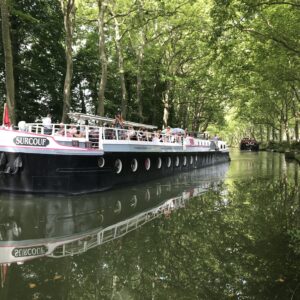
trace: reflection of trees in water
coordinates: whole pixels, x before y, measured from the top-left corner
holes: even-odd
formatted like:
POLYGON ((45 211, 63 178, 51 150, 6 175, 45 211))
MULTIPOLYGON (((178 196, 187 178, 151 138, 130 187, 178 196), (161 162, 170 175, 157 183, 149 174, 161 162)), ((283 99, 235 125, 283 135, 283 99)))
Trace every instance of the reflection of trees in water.
MULTIPOLYGON (((53 299, 121 299, 120 295, 125 299, 226 299, 231 298, 238 299, 299 299, 300 262, 296 239, 294 233, 300 229, 299 219, 299 192, 298 179, 288 181, 284 176, 280 180, 254 179, 235 181, 226 193, 221 186, 218 191, 211 191, 190 201, 185 209, 177 210, 167 219, 162 217, 112 243, 106 244, 80 256, 56 260, 46 259, 43 263, 36 261, 18 268, 18 276, 28 284, 36 279, 37 289, 24 289, 20 295, 39 293, 43 295, 51 295, 53 299), (33 279, 25 276, 29 273, 39 274, 33 279), (55 271, 62 277, 56 277, 55 271)), ((26 299, 16 297, 12 299, 26 299)))
POLYGON ((247 297, 254 299, 289 299, 297 293, 296 287, 300 277, 299 259, 290 245, 289 231, 297 225, 298 219, 295 213, 299 208, 298 187, 284 180, 272 184, 267 181, 254 179, 235 183, 228 195, 217 192, 211 192, 192 202, 186 210, 179 210, 168 220, 158 220, 150 225, 147 233, 142 229, 135 233, 135 239, 127 238, 120 242, 118 247, 114 244, 107 245, 104 257, 99 258, 100 266, 106 264, 107 268, 102 268, 100 285, 107 288, 106 292, 110 292, 114 282, 115 293, 127 291, 135 299, 145 298, 164 299, 168 298, 187 299, 223 299, 229 297, 247 297), (117 277, 112 276, 117 273, 117 277))

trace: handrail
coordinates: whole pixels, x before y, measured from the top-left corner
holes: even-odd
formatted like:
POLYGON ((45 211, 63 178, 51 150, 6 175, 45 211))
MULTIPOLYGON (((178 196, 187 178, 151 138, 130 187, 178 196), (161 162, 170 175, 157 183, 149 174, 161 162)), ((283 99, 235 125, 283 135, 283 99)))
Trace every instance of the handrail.
POLYGON ((56 137, 56 138, 60 136, 69 139, 85 138, 88 141, 94 142, 98 144, 99 140, 130 140, 140 142, 149 142, 172 143, 178 143, 182 144, 183 140, 183 136, 175 134, 162 134, 158 132, 154 132, 142 130, 124 129, 112 127, 106 127, 85 125, 65 124, 51 124, 46 127, 41 123, 27 123, 25 131, 38 134, 47 134, 56 137), (72 133, 71 129, 74 129, 74 132, 72 133))
POLYGON ((103 131, 103 135, 102 137, 104 141, 107 140, 126 140, 142 142, 171 143, 177 143, 182 144, 183 140, 183 136, 177 135, 171 135, 163 134, 156 132, 141 131, 137 130, 129 129, 131 130, 125 129, 105 127, 102 127, 103 131))
MULTIPOLYGON (((181 195, 168 200, 162 204, 123 221, 105 228, 102 228, 81 238, 76 239, 70 242, 66 242, 59 244, 54 245, 54 246, 47 255, 49 257, 58 258, 60 257, 71 256, 82 253, 90 249, 121 237, 130 232, 136 229, 158 217, 164 214, 167 218, 173 210, 184 207, 186 203, 190 197, 186 198, 184 193, 181 195)), ((205 191, 205 189, 198 189, 196 193, 193 194, 193 196, 199 195, 205 191)))
POLYGON ((221 149, 227 149, 226 143, 222 141, 208 140, 200 139, 188 136, 186 137, 179 134, 167 134, 156 131, 148 131, 144 129, 136 130, 132 128, 130 129, 125 129, 113 127, 106 127, 85 125, 65 124, 53 124, 45 126, 41 123, 26 123, 24 127, 23 127, 18 130, 38 134, 43 134, 53 136, 56 141, 61 142, 67 142, 69 143, 76 140, 92 144, 89 146, 88 144, 84 147, 99 148, 104 143, 108 144, 114 140, 117 141, 127 141, 131 144, 135 142, 152 143, 163 145, 172 143, 174 145, 180 145, 192 147, 209 147, 212 141, 221 149))
MULTIPOLYGON (((73 118, 77 120, 88 120, 99 121, 113 124, 115 121, 115 119, 111 118, 93 115, 89 114, 75 113, 68 113, 69 117, 73 118)), ((157 126, 150 125, 146 124, 133 122, 127 121, 123 121, 123 124, 126 126, 130 126, 143 128, 150 129, 157 129, 157 126)))
MULTIPOLYGON (((93 115, 89 114, 75 113, 68 113, 68 116, 76 120, 89 120, 105 122, 107 123, 114 124, 115 120, 116 119, 111 118, 93 115)), ((144 124, 140 123, 126 121, 122 121, 125 126, 130 126, 148 129, 157 129, 157 126, 144 124)))

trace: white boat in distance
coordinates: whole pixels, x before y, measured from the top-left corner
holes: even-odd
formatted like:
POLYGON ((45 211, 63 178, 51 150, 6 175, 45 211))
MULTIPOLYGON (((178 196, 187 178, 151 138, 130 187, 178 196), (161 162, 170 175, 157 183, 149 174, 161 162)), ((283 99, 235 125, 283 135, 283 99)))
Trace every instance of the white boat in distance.
POLYGON ((70 113, 69 117, 74 120, 74 124, 51 124, 47 126, 40 123, 30 123, 20 122, 17 129, 0 127, 0 191, 35 193, 45 193, 76 194, 103 191, 118 186, 137 183, 219 163, 229 161, 229 151, 225 142, 218 140, 208 140, 180 134, 162 133, 155 126, 125 121, 124 128, 113 127, 114 119, 79 113, 70 113))

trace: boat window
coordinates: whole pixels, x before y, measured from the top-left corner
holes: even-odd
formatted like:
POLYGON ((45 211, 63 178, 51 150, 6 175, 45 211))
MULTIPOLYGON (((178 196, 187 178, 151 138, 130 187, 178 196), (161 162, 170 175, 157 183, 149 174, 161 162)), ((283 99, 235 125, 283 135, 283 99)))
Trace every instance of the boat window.
POLYGON ((171 165, 171 157, 168 157, 167 160, 167 167, 169 168, 171 165))
POLYGON ((175 164, 177 168, 179 165, 179 157, 177 155, 176 160, 175 164))
POLYGON ((150 169, 151 165, 150 157, 149 159, 148 157, 145 161, 145 169, 148 171, 150 169))
POLYGON ((138 200, 136 195, 133 195, 133 196, 130 201, 130 206, 131 208, 135 208, 137 204, 138 200))
POLYGON ((122 169, 122 161, 119 159, 118 158, 115 162, 115 165, 114 165, 116 173, 119 174, 121 173, 122 169))
POLYGON ((151 197, 150 191, 148 188, 145 192, 145 200, 148 201, 152 198, 151 197))
POLYGON ((131 168, 132 172, 136 172, 138 168, 138 163, 137 159, 133 159, 131 162, 131 168))
POLYGON ((122 205, 120 201, 119 200, 115 203, 114 208, 114 213, 118 215, 118 213, 119 215, 122 209, 122 205))
POLYGON ((101 156, 98 160, 98 166, 99 168, 103 168, 105 164, 105 159, 102 157, 101 156))
POLYGON ((160 169, 162 165, 162 159, 159 157, 157 161, 157 168, 160 169))

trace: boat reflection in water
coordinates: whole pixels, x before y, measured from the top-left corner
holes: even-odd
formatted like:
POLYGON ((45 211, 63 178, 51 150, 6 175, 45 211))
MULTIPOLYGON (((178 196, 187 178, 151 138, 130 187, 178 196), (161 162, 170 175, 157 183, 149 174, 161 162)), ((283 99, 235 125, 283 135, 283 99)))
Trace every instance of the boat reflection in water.
POLYGON ((228 168, 228 163, 192 171, 134 187, 85 196, 67 197, 48 196, 44 197, 15 196, 9 199, 0 199, 0 264, 22 263, 27 260, 44 256, 53 257, 69 256, 82 253, 90 249, 120 237, 163 214, 168 215, 171 211, 185 206, 186 202, 191 198, 201 194, 214 185, 222 181, 228 168))

